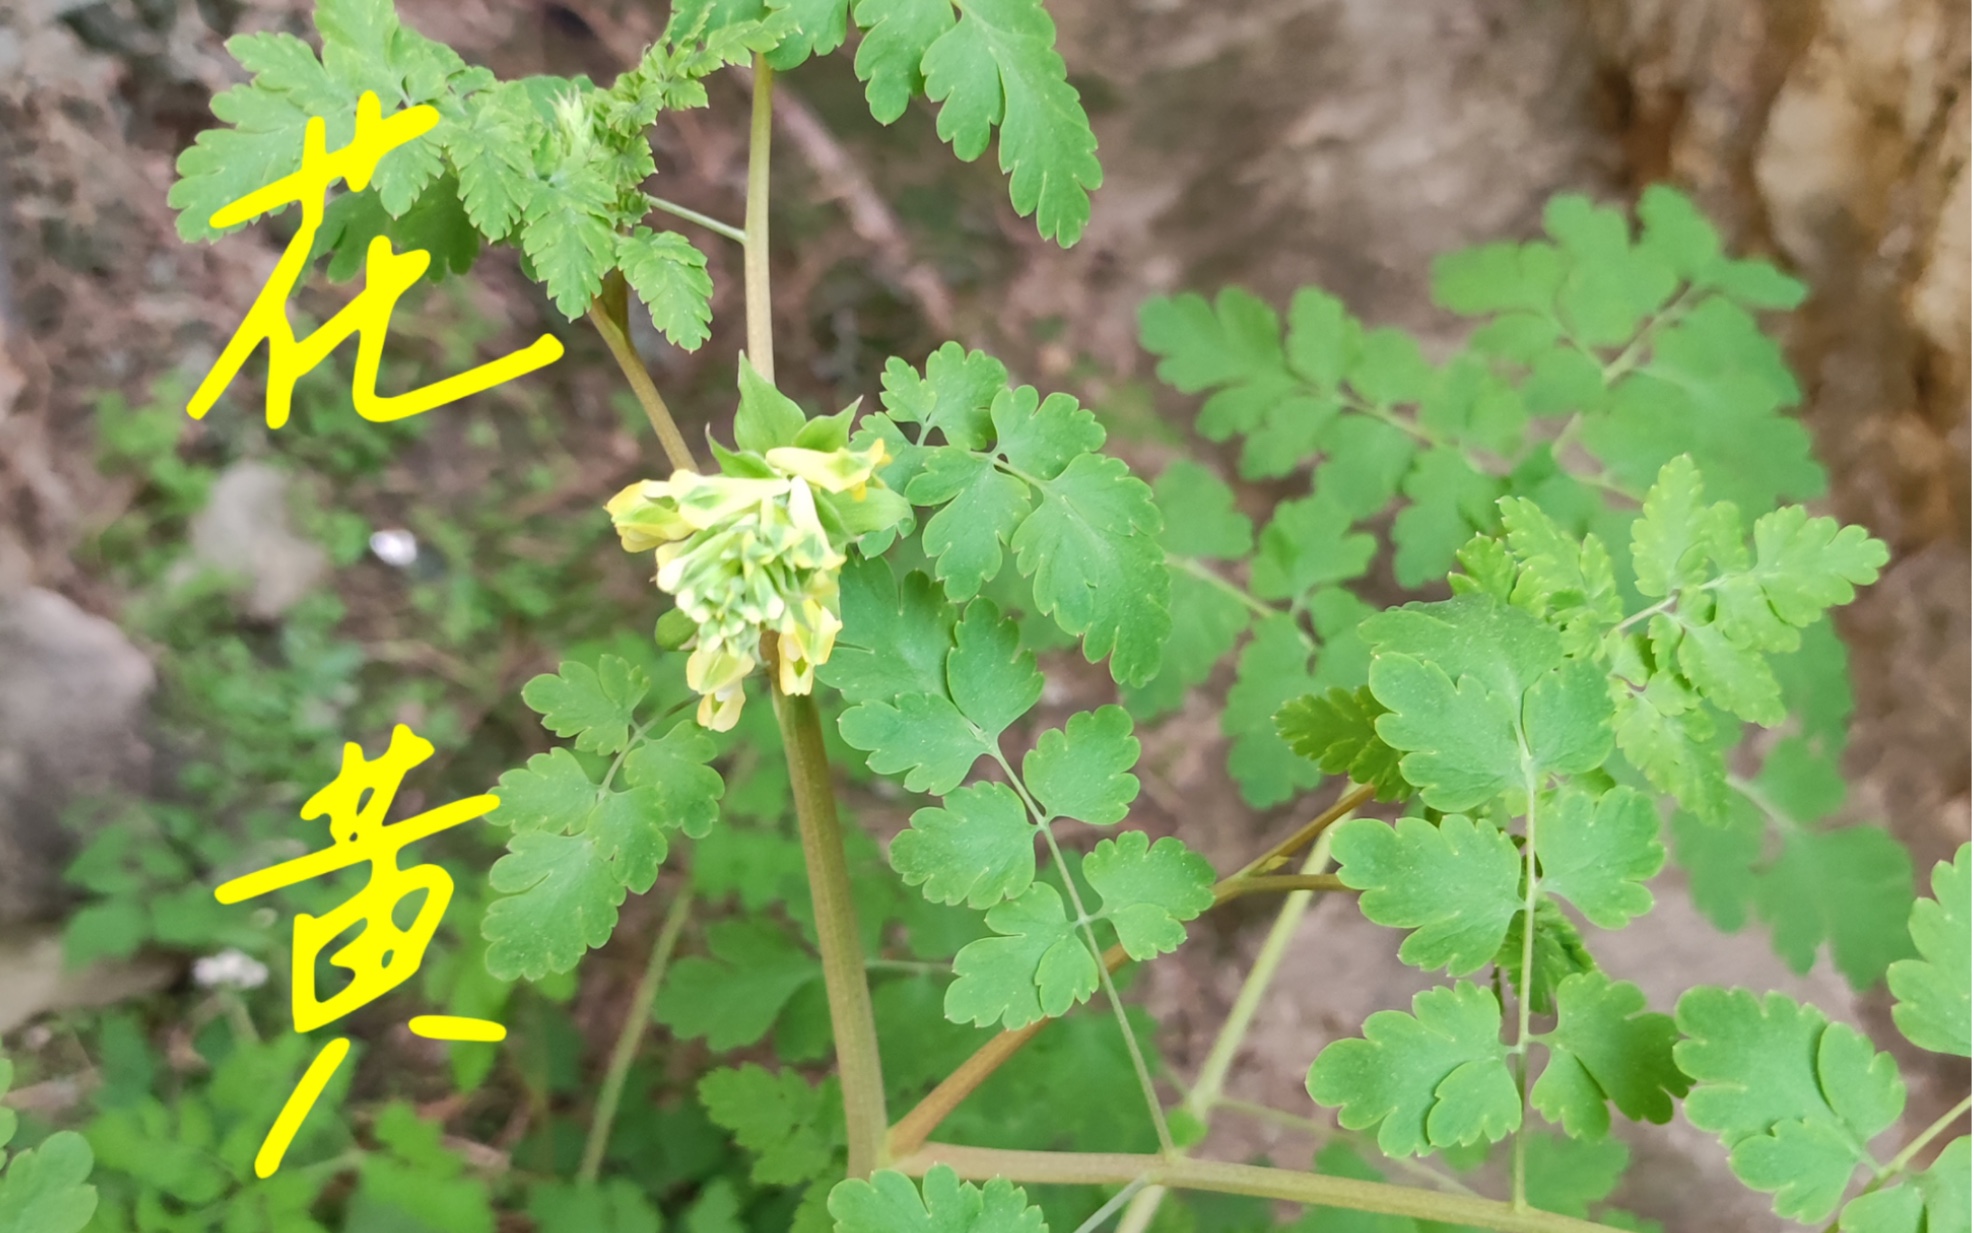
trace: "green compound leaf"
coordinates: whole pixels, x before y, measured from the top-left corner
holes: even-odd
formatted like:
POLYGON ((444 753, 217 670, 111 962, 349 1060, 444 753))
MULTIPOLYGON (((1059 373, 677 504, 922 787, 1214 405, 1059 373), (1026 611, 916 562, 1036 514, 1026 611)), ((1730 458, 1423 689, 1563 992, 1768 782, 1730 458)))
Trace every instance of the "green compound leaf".
POLYGON ((1537 901, 1535 916, 1535 937, 1530 957, 1533 969, 1533 979, 1525 978, 1523 956, 1526 913, 1518 912, 1512 916, 1494 961, 1509 987, 1519 993, 1526 989, 1532 1011, 1537 1014, 1553 1014, 1555 990, 1567 977, 1599 970, 1577 926, 1552 897, 1540 896, 1537 901))
POLYGON ((1257 809, 1271 807, 1320 782, 1322 772, 1311 762, 1295 754, 1277 732, 1272 718, 1287 701, 1310 693, 1319 685, 1311 670, 1312 646, 1293 618, 1284 614, 1263 619, 1238 660, 1236 678, 1221 716, 1221 730, 1234 740, 1227 765, 1240 786, 1242 798, 1257 809))
MULTIPOLYGON (((525 767, 502 773, 494 792, 500 803, 487 820, 516 830, 569 833, 580 829, 599 800, 599 789, 574 755, 564 747, 531 757, 525 767)), ((555 679, 538 676, 537 681, 555 679)))
POLYGON ((584 314, 601 289, 605 278, 616 262, 618 236, 609 217, 616 189, 599 165, 591 163, 576 163, 568 165, 556 180, 539 182, 525 207, 520 230, 520 245, 559 313, 572 322, 584 314))
POLYGON ((1892 963, 1914 953, 1905 925, 1914 900, 1911 859, 1903 844, 1879 827, 1864 825, 1824 831, 1795 830, 1785 834, 1782 854, 1764 870, 1755 892, 1756 909, 1771 926, 1776 950, 1795 971, 1808 972, 1820 947, 1827 945, 1834 963, 1855 989, 1867 989, 1878 981, 1892 963))
POLYGON ((773 925, 749 919, 717 922, 706 931, 711 957, 690 956, 676 962, 652 1006, 656 1019, 682 1038, 705 1038, 711 1050, 724 1051, 757 1043, 767 1034, 797 991, 821 975, 818 961, 773 925))
POLYGON ((930 1169, 923 1178, 922 1191, 905 1175, 889 1170, 878 1170, 869 1181, 851 1179, 836 1183, 828 1198, 828 1211, 836 1219, 835 1233, 1049 1233, 1041 1209, 1027 1204, 1025 1191, 1003 1178, 995 1178, 982 1187, 960 1181, 949 1167, 942 1165, 930 1169))
POLYGON ((1970 937, 1974 930, 1970 923, 1970 845, 1963 843, 1952 862, 1937 863, 1930 877, 1935 899, 1916 899, 1910 913, 1909 932, 1922 958, 1902 960, 1891 965, 1886 980, 1896 1002, 1892 1010, 1893 1020, 1910 1042, 1934 1052, 1970 1056, 1970 937))
POLYGON ((1213 905, 1213 867, 1176 838, 1166 837, 1153 844, 1144 832, 1130 831, 1102 841, 1083 859, 1083 874, 1105 905, 1098 915, 1110 922, 1127 954, 1140 962, 1177 949, 1186 939, 1184 924, 1213 905))
POLYGON ((0 1228, 45 1233, 79 1233, 93 1218, 99 1201, 96 1188, 87 1182, 95 1161, 88 1141, 73 1131, 57 1131, 35 1148, 13 1155, 0 1179, 0 1228))
POLYGON ((844 44, 847 34, 849 0, 769 0, 768 7, 786 14, 793 27, 766 57, 770 66, 780 73, 794 68, 814 56, 826 55, 844 44))
MULTIPOLYGON (((985 449, 993 442, 992 404, 1007 389, 1008 375, 1005 365, 983 352, 966 350, 958 342, 948 342, 926 358, 923 377, 901 358, 888 359, 883 375, 882 404, 896 421, 923 425, 939 431, 948 444, 969 451, 985 449)), ((877 36, 874 31, 863 40, 866 49, 877 36)), ((860 0, 861 7, 872 7, 872 0, 860 0)))
POLYGON ((940 598, 930 579, 915 570, 899 579, 886 561, 853 559, 839 574, 843 627, 831 658, 817 669, 822 682, 841 691, 848 702, 888 702, 904 694, 940 694, 946 690, 947 664, 957 612, 940 598))
POLYGON ((1022 779, 1041 804, 1048 818, 1069 817, 1096 826, 1109 826, 1125 819, 1140 787, 1138 778, 1128 772, 1136 765, 1141 749, 1128 714, 1118 706, 1106 706, 1071 716, 1065 728, 1045 731, 1022 763, 1022 779))
POLYGON ((869 768, 883 775, 901 775, 906 790, 944 796, 960 785, 978 758, 993 754, 993 748, 947 697, 925 694, 906 694, 893 703, 866 701, 845 712, 838 724, 846 743, 867 753, 869 768))
POLYGON ((1152 680, 1140 687, 1126 687, 1123 691, 1126 704, 1139 718, 1151 718, 1180 707, 1188 690, 1206 680, 1248 627, 1250 611, 1235 594, 1178 567, 1169 570, 1172 631, 1163 648, 1159 668, 1152 680))
POLYGON ((955 631, 956 644, 946 660, 950 695, 965 718, 977 727, 990 748, 1010 724, 1033 707, 1043 693, 1043 677, 1036 669, 1033 654, 1020 648, 1019 628, 990 601, 982 599, 970 604, 955 631))
POLYGON ((1688 455, 1669 460, 1643 502, 1642 515, 1632 525, 1632 556, 1638 590, 1647 597, 1663 597, 1708 579, 1712 567, 1729 570, 1746 569, 1747 557, 1739 513, 1730 503, 1703 504, 1700 472, 1688 455))
POLYGON ((946 796, 944 806, 921 809, 912 814, 911 826, 891 841, 891 862, 907 885, 921 886, 927 900, 951 905, 963 902, 978 910, 1024 894, 1034 881, 1036 829, 1019 797, 1003 783, 979 783, 962 788, 946 796))
POLYGON ((1363 1038, 1337 1041, 1325 1048, 1310 1068, 1307 1088, 1317 1104, 1338 1109, 1339 1124, 1354 1131, 1377 1127, 1379 1148, 1392 1157, 1427 1154, 1434 1148, 1497 1141, 1521 1126, 1521 1106, 1501 1036, 1501 1010, 1492 992, 1465 981, 1425 991, 1413 998, 1413 1015, 1389 1010, 1376 1012, 1365 1022, 1363 1038))
POLYGON ((556 674, 535 676, 522 689, 523 700, 542 717, 542 726, 565 738, 573 737, 576 750, 614 755, 628 745, 635 709, 649 691, 650 680, 643 670, 616 656, 602 655, 595 670, 576 660, 561 663, 556 674))
POLYGON ((1970 1139, 1963 1136, 1949 1143, 1928 1168, 1911 1177, 1910 1182, 1859 1196, 1844 1207, 1839 1226, 1843 1233, 1966 1233, 1970 1226, 1969 1211, 1974 1205, 1974 1185, 1970 1185, 1970 1139))
POLYGON ((1730 794, 1721 745, 1722 732, 1709 712, 1679 698, 1663 701, 1649 690, 1645 693, 1626 691, 1616 699, 1614 730, 1616 742, 1626 759, 1658 787, 1700 818, 1714 822, 1726 814, 1730 794))
POLYGON ((1400 773, 1400 754, 1376 735, 1375 722, 1386 710, 1364 685, 1352 690, 1333 688, 1324 694, 1311 694, 1286 704, 1274 717, 1279 734, 1296 753, 1314 762, 1325 774, 1346 776, 1356 783, 1374 787, 1378 800, 1401 801, 1410 797, 1413 790, 1400 773))
POLYGON ((1370 818, 1351 819, 1332 828, 1332 850, 1341 880, 1360 891, 1359 905, 1366 918, 1383 926, 1412 929, 1398 952, 1402 961, 1425 970, 1446 969, 1455 976, 1478 971, 1496 956, 1512 916, 1521 909, 1521 858, 1510 838, 1492 823, 1449 814, 1437 826, 1418 817, 1401 818, 1395 826, 1370 818))
MULTIPOLYGON (((572 753, 560 748, 531 758, 526 768, 504 773, 495 791, 502 804, 488 817, 513 828, 506 854, 491 868, 490 885, 506 897, 489 905, 481 929, 488 942, 487 971, 506 980, 571 970, 585 950, 607 942, 626 893, 649 891, 669 848, 666 831, 677 828, 696 838, 711 831, 725 783, 708 765, 715 753, 714 743, 688 719, 662 737, 637 743, 623 758, 622 769, 629 791, 606 790, 592 783, 572 753)), ((565 663, 563 677, 538 677, 529 687, 584 678, 565 663)), ((613 677, 610 657, 603 657, 603 680, 613 677)))
POLYGON ((655 232, 641 225, 627 235, 618 236, 616 263, 629 285, 649 311, 653 325, 675 345, 687 351, 694 351, 710 337, 712 281, 707 273, 705 254, 676 232, 655 232))
POLYGON ((1531 761, 1539 773, 1581 774, 1601 767, 1614 747, 1611 726, 1613 710, 1606 672, 1592 662, 1580 659, 1568 661, 1537 679, 1524 696, 1521 709, 1523 735, 1531 761))
POLYGON ((1368 534, 1349 532, 1353 516, 1329 497, 1322 494, 1279 505, 1269 526, 1263 531, 1252 571, 1252 587, 1256 597, 1266 600, 1300 600, 1316 587, 1353 580, 1364 575, 1377 549, 1376 539, 1368 534))
POLYGON ((1158 538, 1161 523, 1148 486, 1131 475, 1123 461, 1099 454, 1079 454, 1058 475, 1043 482, 1041 503, 1013 535, 1012 544, 1021 573, 1032 578, 1037 607, 1068 632, 1082 637, 1085 658, 1094 663, 1109 654, 1111 675, 1121 684, 1144 684, 1158 671, 1164 642, 1170 631, 1169 574, 1158 538))
POLYGON ((1168 551, 1181 556, 1231 560, 1245 557, 1252 551, 1254 541, 1252 521, 1236 507, 1233 491, 1207 468, 1182 458, 1169 465, 1153 485, 1154 498, 1164 521, 1163 543, 1168 551))
MULTIPOLYGON (((1412 604, 1371 617, 1359 630, 1374 649, 1369 681, 1372 693, 1390 712, 1376 720, 1378 735, 1405 754, 1400 769, 1429 805, 1441 810, 1471 809, 1524 782, 1522 739, 1523 695, 1542 673, 1562 666, 1560 637, 1525 613, 1476 593, 1431 605, 1412 604)), ((1578 765, 1596 751, 1590 739, 1570 735, 1575 720, 1603 721, 1568 679, 1542 690, 1543 705, 1531 707, 1532 742, 1539 732, 1556 734, 1545 750, 1562 765, 1578 765)))
POLYGON ((617 1176, 599 1184, 584 1185, 572 1182, 546 1182, 533 1184, 528 1191, 527 1213, 536 1223, 538 1233, 659 1233, 662 1226, 659 1214, 645 1194, 633 1182, 617 1176))
POLYGON ((1092 413, 1066 394, 1052 393, 1043 399, 1031 385, 998 391, 991 405, 990 415, 996 438, 995 451, 1021 473, 1039 480, 1055 479, 1074 458, 1102 447, 1106 435, 1092 413))
POLYGON ((1821 1012, 1775 993, 1759 999, 1747 991, 1698 988, 1683 995, 1675 1017, 1683 1039, 1673 1047, 1676 1063, 1695 1083, 1684 1104, 1690 1122, 1720 1138, 1735 1174, 1753 1188, 1776 1195, 1775 1212, 1789 1218, 1817 1224, 1833 1214, 1859 1164, 1870 1162, 1866 1144, 1897 1120, 1907 1096, 1891 1055, 1875 1052, 1868 1039, 1846 1025, 1830 1023, 1821 1012))
POLYGON ((924 469, 907 484, 907 495, 914 503, 944 506, 926 522, 923 538, 926 551, 933 557, 948 598, 957 601, 968 599, 999 574, 1003 561, 1003 546, 1033 509, 1034 501, 1027 483, 998 469, 989 457, 954 447, 929 449, 924 469))
POLYGON ((1664 865, 1665 851, 1658 838, 1661 822, 1650 798, 1627 787, 1616 787, 1596 797, 1576 789, 1564 791, 1540 819, 1538 850, 1542 889, 1570 901, 1593 925, 1614 930, 1652 909, 1653 897, 1644 884, 1664 865))
POLYGON ((946 992, 944 1010, 949 1021, 985 1026, 997 1021, 1008 1030, 1018 1029, 1045 1017, 1056 1017, 1089 997, 1100 984, 1096 961, 1066 913, 1060 895, 1050 886, 1035 884, 1018 898, 995 906, 986 914, 986 924, 997 935, 968 943, 953 959, 955 979, 946 992))
MULTIPOLYGON (((1096 143, 1076 90, 1068 83, 1065 65, 1054 47, 1055 28, 1040 0, 959 0, 960 19, 927 44, 916 68, 923 71, 925 96, 941 106, 936 129, 961 160, 970 162, 985 151, 993 127, 1000 127, 999 169, 1010 176, 1010 200, 1020 216, 1034 214, 1040 234, 1068 248, 1079 239, 1090 215, 1088 194, 1102 183, 1102 169, 1095 155, 1096 143)), ((863 25, 866 11, 894 8, 861 0, 857 17, 863 25)), ((868 73, 860 50, 859 73, 871 77, 879 71, 875 57, 868 73)), ((885 65, 895 79, 901 68, 885 65)))
POLYGON ((1602 1139, 1610 1130, 1609 1102, 1630 1118, 1664 1125, 1673 1115, 1673 1097, 1685 1095, 1691 1083, 1674 1063, 1673 1048, 1677 1033, 1672 1017, 1647 1011, 1645 995, 1632 983, 1612 980, 1599 972, 1568 976, 1555 989, 1557 1028, 1541 1037, 1552 1058, 1530 1093, 1533 1106, 1575 1138, 1602 1139))
POLYGON ((571 971, 586 950, 604 944, 615 929, 619 907, 629 890, 647 891, 668 848, 663 832, 622 809, 599 810, 582 832, 572 835, 543 831, 523 831, 510 838, 507 853, 494 863, 488 878, 492 889, 506 897, 493 901, 482 920, 482 932, 488 941, 486 969, 498 979, 538 979, 547 973, 571 971))
POLYGON ((719 815, 718 804, 726 789, 722 777, 708 765, 716 754, 713 740, 693 722, 682 721, 663 737, 649 740, 633 748, 623 761, 622 772, 644 805, 643 821, 681 829, 689 838, 702 838, 710 832, 719 815))
POLYGON ((773 1074, 757 1064, 714 1070, 700 1080, 697 1091, 711 1121, 732 1132, 739 1145, 755 1155, 751 1177, 757 1184, 789 1186, 820 1177, 831 1169, 840 1117, 833 1076, 815 1088, 793 1070, 773 1074))

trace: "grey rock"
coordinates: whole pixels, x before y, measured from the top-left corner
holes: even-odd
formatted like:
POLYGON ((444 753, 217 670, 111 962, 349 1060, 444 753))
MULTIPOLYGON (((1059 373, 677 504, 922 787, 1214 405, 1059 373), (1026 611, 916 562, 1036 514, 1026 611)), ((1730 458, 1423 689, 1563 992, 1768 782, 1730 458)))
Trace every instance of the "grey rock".
POLYGON ((329 568, 329 558, 321 546, 299 535, 291 525, 287 508, 288 474, 258 461, 243 461, 226 468, 213 483, 206 508, 193 518, 189 529, 191 559, 177 574, 182 580, 201 566, 237 576, 245 583, 243 606, 248 615, 265 620, 278 618, 311 590, 329 568))
POLYGON ((80 792, 117 786, 144 765, 146 751, 137 733, 142 704, 155 679, 151 663, 112 622, 82 610, 64 596, 41 588, 27 588, 0 599, 0 924, 48 913, 60 903, 60 872, 71 846, 59 823, 60 811, 80 792))

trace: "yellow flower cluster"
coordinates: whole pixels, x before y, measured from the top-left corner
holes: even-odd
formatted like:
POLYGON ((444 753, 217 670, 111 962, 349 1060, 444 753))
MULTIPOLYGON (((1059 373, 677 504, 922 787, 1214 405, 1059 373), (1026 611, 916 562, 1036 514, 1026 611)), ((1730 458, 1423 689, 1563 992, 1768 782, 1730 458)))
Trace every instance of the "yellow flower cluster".
POLYGON ((687 666, 687 682, 701 697, 697 721, 715 731, 732 729, 742 709, 744 679, 756 668, 763 636, 776 634, 780 689, 787 694, 807 694, 812 690, 815 668, 828 660, 839 629, 837 572, 847 558, 833 543, 817 508, 816 490, 862 501, 876 469, 887 461, 882 443, 863 451, 774 448, 763 455, 773 477, 709 476, 679 469, 666 481, 641 481, 624 489, 606 505, 626 551, 655 550, 657 587, 675 597, 679 610, 697 625, 687 666))

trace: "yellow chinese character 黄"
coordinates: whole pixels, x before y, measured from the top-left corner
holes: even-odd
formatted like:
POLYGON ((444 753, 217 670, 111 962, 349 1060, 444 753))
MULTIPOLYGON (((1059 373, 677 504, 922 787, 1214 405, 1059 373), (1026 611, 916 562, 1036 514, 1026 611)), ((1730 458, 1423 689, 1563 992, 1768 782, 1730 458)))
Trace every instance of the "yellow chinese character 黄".
MULTIPOLYGON (((482 816, 497 806, 498 798, 489 794, 458 801, 388 826, 383 821, 406 774, 431 756, 435 747, 401 724, 394 728, 388 748, 377 760, 366 759, 358 745, 347 743, 338 777, 306 802, 300 816, 306 821, 327 815, 333 842, 328 848, 228 881, 214 891, 220 903, 231 905, 366 861, 371 865, 368 883, 352 898, 323 916, 297 915, 293 929, 292 1016, 297 1032, 307 1032, 338 1019, 394 989, 416 972, 454 891, 450 875, 434 864, 398 868, 398 853, 405 845, 482 816), (362 927, 356 937, 329 956, 328 963, 351 971, 350 983, 325 999, 317 996, 315 966, 323 949, 354 927, 362 927), (422 891, 425 896, 410 926, 399 929, 393 918, 398 903, 422 891)), ((349 1051, 348 1038, 336 1038, 320 1049, 269 1131, 254 1162, 258 1177, 273 1174, 305 1117, 349 1051)), ((505 1028, 491 1021, 448 1016, 417 1016, 408 1025, 414 1033, 431 1039, 496 1041, 504 1038, 505 1028)))
POLYGON ((263 340, 268 344, 267 424, 276 429, 288 421, 294 384, 353 333, 360 337, 352 394, 355 408, 364 418, 378 423, 406 418, 487 389, 550 364, 564 354, 560 342, 546 334, 526 348, 457 375, 397 396, 380 396, 375 389, 384 343, 397 300, 428 270, 431 255, 419 249, 395 254, 388 238, 375 236, 367 250, 364 289, 313 333, 297 341, 286 304, 309 259, 324 215, 327 190, 338 178, 346 181, 352 191, 363 191, 385 154, 432 130, 440 114, 430 105, 415 106, 382 118, 378 96, 366 90, 358 102, 352 139, 336 151, 327 151, 324 118, 310 117, 305 130, 301 168, 292 174, 240 198, 211 216, 212 227, 228 228, 289 204, 300 203, 303 221, 241 325, 194 394, 187 411, 196 420, 207 413, 263 340))

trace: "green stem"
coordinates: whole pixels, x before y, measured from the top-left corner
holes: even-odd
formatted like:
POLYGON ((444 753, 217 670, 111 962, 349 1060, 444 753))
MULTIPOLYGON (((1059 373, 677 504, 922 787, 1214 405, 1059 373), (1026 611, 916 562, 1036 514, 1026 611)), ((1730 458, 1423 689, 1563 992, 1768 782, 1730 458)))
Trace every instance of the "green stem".
POLYGON ((1874 1182, 1880 1182, 1906 1169, 1917 1155, 1936 1138, 1951 1128, 1956 1121, 1974 1106, 1974 1096, 1965 1097, 1916 1137, 1876 1174, 1874 1182))
POLYGON ((1526 1193, 1529 1069, 1528 1042, 1530 1038, 1532 991, 1535 979, 1534 946, 1539 889, 1537 866, 1538 778, 1533 761, 1524 746, 1522 757, 1528 809, 1524 844, 1525 886, 1520 986, 1516 993, 1518 1022, 1515 1049, 1517 1056, 1517 1080, 1521 1106, 1521 1126, 1516 1130, 1513 1161, 1512 1205, 1518 1210, 1528 1208, 1526 1193))
MULTIPOLYGON (((1215 1039, 1183 1105, 1203 1128, 1209 1126, 1215 1109, 1221 1104, 1226 1079, 1269 989, 1315 896, 1310 889, 1297 889, 1288 894, 1215 1039)), ((1144 1233, 1162 1205, 1165 1187, 1145 1189, 1120 1222, 1117 1233, 1144 1233)), ((1312 848, 1303 865, 1301 876, 1316 877, 1329 861, 1329 832, 1325 831, 1312 848)))
MULTIPOLYGON (((1340 1137, 1361 1142, 1359 1138, 1311 1118, 1264 1105, 1222 1097, 1218 1104, 1218 1108, 1303 1133, 1317 1140, 1319 1145, 1340 1137)), ((1444 1190, 1470 1195, 1479 1193, 1456 1177, 1441 1173, 1418 1160, 1403 1156, 1385 1158, 1385 1162, 1398 1170, 1409 1174, 1444 1190)))
POLYGON ((1000 1176, 1018 1183, 1125 1184, 1140 1178, 1171 1188, 1247 1195, 1308 1205, 1333 1207, 1487 1228, 1506 1233, 1612 1233, 1609 1226, 1535 1209, 1518 1209, 1499 1201, 1277 1168, 1127 1153, 1067 1153, 992 1149, 928 1142, 917 1152, 891 1166, 909 1175, 920 1176, 936 1165, 946 1164, 962 1179, 983 1181, 1000 1176))
MULTIPOLYGON (((1123 1187, 1078 1227, 1075 1233, 1095 1233, 1121 1208, 1128 1203, 1132 1203, 1132 1210, 1136 1210, 1138 1204, 1133 1202, 1134 1198, 1141 1200, 1145 1194, 1163 1193, 1163 1187, 1147 1187, 1144 1178, 1137 1178, 1123 1187)), ((1121 1222, 1117 1233, 1125 1233, 1126 1225, 1121 1222)))
POLYGON ((604 289, 592 303, 588 315, 628 382, 674 469, 697 471, 697 465, 687 444, 643 363, 630 342, 628 327, 628 290, 620 274, 613 272, 606 280, 604 289))
POLYGON ((1252 875, 1231 881, 1224 898, 1229 899, 1251 894, 1270 893, 1296 893, 1349 891, 1356 889, 1348 886, 1338 876, 1330 874, 1302 873, 1282 875, 1252 875))
MULTIPOLYGON (((863 1178, 886 1163, 887 1118, 881 1064, 859 927, 819 714, 813 696, 783 694, 774 665, 769 665, 775 709, 789 767, 792 791, 811 893, 845 1112, 849 1176, 863 1178)), ((772 384, 774 372, 773 329, 769 269, 769 153, 772 130, 773 71, 757 53, 753 66, 753 97, 746 200, 745 301, 749 358, 757 372, 772 384)))
POLYGON ((632 993, 630 1006, 613 1049, 594 1111, 577 1177, 578 1184, 593 1184, 598 1178, 630 1067, 651 1018, 651 1008, 689 916, 693 895, 688 887, 674 899, 663 920, 644 971, 632 993))
MULTIPOLYGON (((1886 1183, 1905 1171, 1924 1148, 1949 1129, 1974 1106, 1974 1095, 1963 1099, 1920 1133, 1888 1163, 1876 1171, 1873 1176, 1851 1201, 1882 1189, 1886 1183)), ((1836 1233, 1841 1224, 1840 1220, 1832 1220, 1822 1233, 1836 1233)))
POLYGON ((746 242, 746 233, 741 229, 679 204, 659 197, 646 197, 650 206, 656 209, 701 226, 731 240, 742 243, 746 242))
POLYGON ((772 130, 772 99, 774 71, 759 53, 753 59, 753 83, 745 213, 744 278, 748 356, 756 372, 771 385, 774 381, 772 311, 770 298, 769 205, 770 158, 772 130))
MULTIPOLYGON (((1219 589, 1265 620, 1277 616, 1294 614, 1286 610, 1277 608, 1254 596, 1246 589, 1214 572, 1197 559, 1167 553, 1167 566, 1186 573, 1219 589)), ((1315 640, 1297 623, 1296 632, 1307 648, 1315 649, 1315 640)))
POLYGON ((885 1163, 885 1139, 888 1126, 880 1056, 855 905, 817 708, 812 697, 785 694, 774 690, 775 709, 786 751, 804 856, 811 891, 848 1134, 848 1176, 864 1178, 885 1163))
POLYGON ((1098 972, 1101 986, 1122 1034, 1162 1151, 1172 1155, 1176 1150, 1153 1077, 1130 1023, 1124 1004, 1112 978, 1104 949, 1097 939, 1088 913, 1064 855, 1047 822, 1020 779, 996 750, 996 755, 1025 800, 1051 853, 1077 917, 1077 922, 1098 972))

